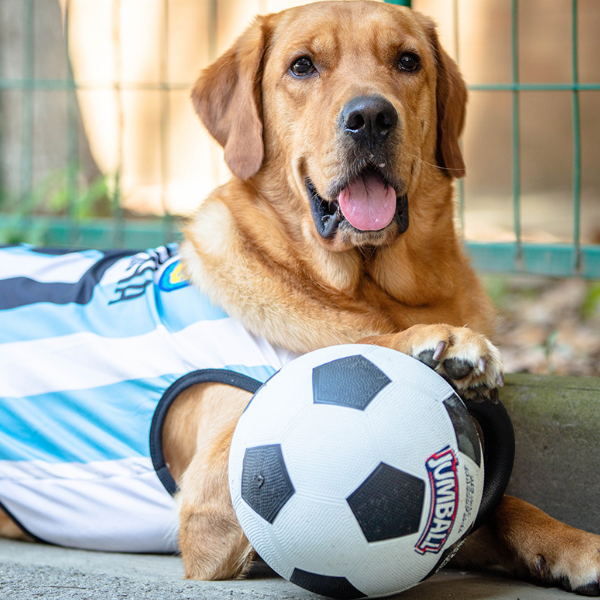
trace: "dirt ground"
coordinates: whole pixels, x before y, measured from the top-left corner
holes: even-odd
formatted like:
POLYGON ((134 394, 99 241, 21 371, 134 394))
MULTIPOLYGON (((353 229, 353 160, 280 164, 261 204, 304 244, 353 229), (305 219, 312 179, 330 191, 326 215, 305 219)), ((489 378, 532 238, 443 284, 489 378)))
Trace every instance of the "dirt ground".
POLYGON ((545 278, 521 277, 487 277, 484 282, 499 311, 499 321, 495 341, 502 351, 507 373, 523 373, 592 376, 600 376, 600 281, 593 282, 576 279, 558 280, 545 278))

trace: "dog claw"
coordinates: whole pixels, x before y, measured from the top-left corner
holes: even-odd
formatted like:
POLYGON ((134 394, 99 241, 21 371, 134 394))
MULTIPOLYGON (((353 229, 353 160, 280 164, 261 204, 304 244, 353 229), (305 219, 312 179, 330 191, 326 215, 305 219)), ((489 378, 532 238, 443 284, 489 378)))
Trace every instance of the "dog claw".
POLYGON ((504 387, 505 383, 504 374, 502 373, 498 374, 497 387, 504 387))
POLYGON ((549 574, 549 569, 546 561, 543 555, 538 554, 536 558, 535 567, 536 567, 537 577, 540 581, 545 581, 549 574))
POLYGON ((444 353, 446 349, 447 345, 447 341, 440 341, 437 345, 433 354, 432 358, 437 361, 439 361, 441 357, 444 353))
POLYGON ((484 358, 482 357, 480 357, 478 361, 478 366, 480 373, 484 373, 486 368, 486 362, 484 358))
POLYGON ((423 363, 432 369, 435 370, 439 363, 440 362, 433 358, 433 354, 434 354, 433 350, 425 350, 416 357, 419 361, 423 363))
POLYGON ((485 395, 478 391, 473 388, 473 389, 465 391, 461 393, 464 398, 478 404, 486 401, 487 399, 485 395))

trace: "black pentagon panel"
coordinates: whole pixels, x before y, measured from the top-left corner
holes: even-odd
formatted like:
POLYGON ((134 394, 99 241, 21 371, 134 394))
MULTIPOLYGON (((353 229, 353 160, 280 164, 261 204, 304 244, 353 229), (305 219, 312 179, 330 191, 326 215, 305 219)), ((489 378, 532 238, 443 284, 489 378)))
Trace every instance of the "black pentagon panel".
POLYGON ((318 404, 330 404, 344 406, 360 410, 364 410, 379 392, 392 381, 373 363, 361 355, 355 355, 338 359, 314 368, 313 373, 313 401, 318 404))
POLYGON ((470 415, 467 409, 460 399, 456 394, 453 394, 443 402, 455 430, 459 451, 469 457, 481 468, 481 449, 479 439, 476 428, 470 415))
POLYGON ((423 582, 437 573, 441 569, 446 566, 458 551, 459 550, 466 535, 465 536, 448 548, 443 551, 439 559, 436 564, 427 575, 422 578, 419 583, 423 582))
POLYGON ((280 444, 274 444, 246 449, 243 461, 241 492, 242 498, 263 518, 272 524, 282 508, 295 492, 287 471, 283 457, 280 444))
POLYGON ((418 532, 423 506, 425 491, 425 482, 419 478, 399 470, 384 463, 380 463, 364 482, 348 497, 347 501, 357 520, 368 542, 374 542, 401 537, 418 532))
POLYGON ((345 577, 340 577, 321 575, 312 573, 295 568, 290 579, 291 582, 314 593, 333 598, 349 600, 367 597, 366 595, 353 586, 345 577))

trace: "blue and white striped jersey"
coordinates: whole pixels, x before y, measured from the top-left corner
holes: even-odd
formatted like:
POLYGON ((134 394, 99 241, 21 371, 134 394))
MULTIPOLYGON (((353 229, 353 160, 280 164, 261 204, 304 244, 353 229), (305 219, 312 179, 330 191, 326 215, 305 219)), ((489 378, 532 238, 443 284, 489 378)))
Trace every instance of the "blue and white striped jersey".
POLYGON ((61 251, 19 246, 0 248, 0 506, 34 537, 56 544, 90 549, 138 552, 171 552, 177 550, 178 519, 172 494, 176 487, 166 467, 161 446, 161 430, 169 405, 182 390, 202 381, 219 381, 252 391, 294 356, 250 333, 189 284, 182 273, 177 244, 137 253, 122 251, 61 251))

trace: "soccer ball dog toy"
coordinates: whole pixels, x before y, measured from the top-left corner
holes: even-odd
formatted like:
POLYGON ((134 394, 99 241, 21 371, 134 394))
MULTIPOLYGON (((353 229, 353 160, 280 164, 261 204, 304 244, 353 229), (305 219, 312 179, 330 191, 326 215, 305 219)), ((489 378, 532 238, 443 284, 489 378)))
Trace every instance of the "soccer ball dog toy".
POLYGON ((345 345, 322 349, 305 355, 286 365, 260 388, 239 421, 231 445, 229 471, 231 498, 240 523, 254 549, 278 574, 311 591, 336 598, 378 597, 403 591, 435 573, 457 550, 461 542, 499 502, 510 476, 514 454, 514 439, 511 422, 502 404, 487 402, 469 405, 483 432, 485 453, 469 411, 450 385, 426 365, 394 350, 370 345, 345 345))

